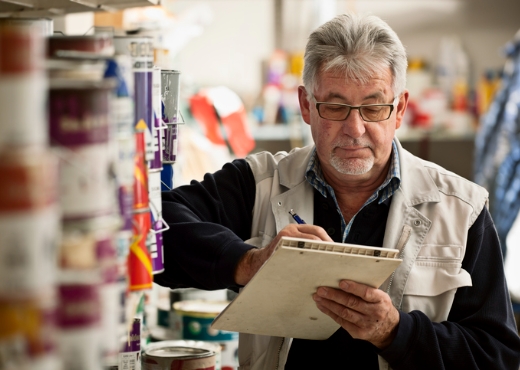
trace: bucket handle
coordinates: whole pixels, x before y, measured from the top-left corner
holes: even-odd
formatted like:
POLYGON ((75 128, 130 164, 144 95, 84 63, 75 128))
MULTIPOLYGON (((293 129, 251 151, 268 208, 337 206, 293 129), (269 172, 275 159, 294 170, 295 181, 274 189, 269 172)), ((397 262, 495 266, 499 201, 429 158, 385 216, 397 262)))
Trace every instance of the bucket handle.
MULTIPOLYGON (((155 230, 154 228, 151 229, 152 233, 157 234, 162 233, 170 229, 169 225, 167 224, 162 216, 162 214, 160 218, 162 223, 162 224, 164 227, 164 228, 159 230, 155 230)), ((158 213, 159 213, 157 208, 156 205, 151 202, 150 201, 150 206, 158 213)))

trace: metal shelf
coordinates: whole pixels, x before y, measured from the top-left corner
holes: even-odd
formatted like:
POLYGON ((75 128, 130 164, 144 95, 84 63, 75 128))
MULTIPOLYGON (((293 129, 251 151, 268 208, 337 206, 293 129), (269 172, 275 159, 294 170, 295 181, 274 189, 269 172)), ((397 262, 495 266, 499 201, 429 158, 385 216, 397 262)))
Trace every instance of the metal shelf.
POLYGON ((155 5, 160 5, 161 0, 0 0, 0 17, 49 17, 71 13, 97 11, 115 11, 128 8, 155 5))

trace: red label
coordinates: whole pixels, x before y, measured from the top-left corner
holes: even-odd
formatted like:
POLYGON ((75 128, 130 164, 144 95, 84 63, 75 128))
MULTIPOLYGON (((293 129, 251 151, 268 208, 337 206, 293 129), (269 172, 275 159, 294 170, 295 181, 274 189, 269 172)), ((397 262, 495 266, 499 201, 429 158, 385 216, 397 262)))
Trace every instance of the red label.
POLYGON ((43 69, 43 62, 45 59, 45 49, 44 38, 39 33, 37 28, 27 25, 21 25, 8 24, 4 25, 0 25, 0 74, 19 73, 24 73, 28 72, 39 71, 43 69))

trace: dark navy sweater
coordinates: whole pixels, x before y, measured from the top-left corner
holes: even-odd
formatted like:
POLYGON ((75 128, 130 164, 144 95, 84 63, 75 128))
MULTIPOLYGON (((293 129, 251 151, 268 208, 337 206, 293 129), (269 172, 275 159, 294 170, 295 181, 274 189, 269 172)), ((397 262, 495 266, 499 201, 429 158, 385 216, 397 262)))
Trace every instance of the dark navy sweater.
MULTIPOLYGON (((319 341, 295 339, 290 350, 286 369, 328 368, 347 369, 378 369, 377 360, 378 354, 387 360, 393 369, 511 369, 518 370, 520 365, 520 345, 504 275, 501 251, 495 228, 488 211, 484 209, 468 232, 468 243, 462 266, 472 277, 473 286, 458 288, 447 322, 435 323, 419 311, 401 312, 397 336, 389 347, 382 351, 365 341, 353 339, 345 330, 339 329, 329 340, 319 341)), ((236 264, 245 252, 253 247, 243 242, 250 236, 256 188, 254 177, 246 161, 241 159, 228 164, 214 174, 207 174, 202 182, 195 182, 162 194, 163 216, 170 228, 164 235, 164 254, 165 272, 154 277, 155 283, 172 288, 191 287, 208 290, 228 288, 238 290, 233 277, 236 264)), ((374 202, 359 212, 354 221, 346 242, 381 247, 390 204, 374 202)), ((341 219, 331 198, 314 192, 314 224, 323 227, 335 241, 341 241, 341 219)))

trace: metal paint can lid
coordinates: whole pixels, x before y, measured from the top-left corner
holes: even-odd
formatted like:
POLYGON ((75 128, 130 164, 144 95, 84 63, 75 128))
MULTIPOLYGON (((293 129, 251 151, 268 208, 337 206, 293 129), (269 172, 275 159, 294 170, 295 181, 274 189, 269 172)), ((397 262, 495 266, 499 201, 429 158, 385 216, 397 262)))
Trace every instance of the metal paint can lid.
POLYGON ((227 301, 218 301, 196 300, 186 300, 173 303, 173 308, 181 314, 195 317, 206 318, 214 318, 231 302, 227 301))
POLYGON ((152 347, 145 350, 147 356, 181 359, 203 358, 206 357, 214 356, 214 352, 208 349, 202 348, 191 347, 171 346, 155 346, 157 347, 152 347))

